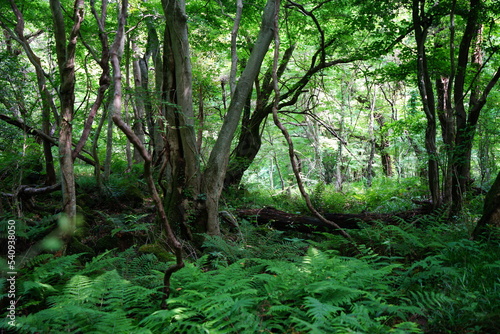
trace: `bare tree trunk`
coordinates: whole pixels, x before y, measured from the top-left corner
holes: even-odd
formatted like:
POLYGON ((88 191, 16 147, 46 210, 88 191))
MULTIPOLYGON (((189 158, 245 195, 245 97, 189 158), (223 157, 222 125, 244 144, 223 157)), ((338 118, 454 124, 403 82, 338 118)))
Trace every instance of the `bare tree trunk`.
POLYGON ((238 82, 217 140, 213 148, 208 161, 206 169, 203 174, 202 181, 202 193, 206 194, 206 199, 204 213, 198 223, 198 230, 205 231, 212 235, 220 233, 218 219, 218 202, 223 188, 224 182, 232 140, 239 123, 248 95, 252 88, 253 83, 260 70, 262 62, 272 40, 273 36, 273 21, 278 9, 276 6, 276 0, 268 0, 262 18, 262 22, 260 31, 245 68, 238 82))
MULTIPOLYGON (((369 130, 368 128, 370 139, 369 143, 370 145, 370 151, 366 171, 366 185, 371 188, 374 174, 373 168, 374 160, 376 145, 376 140, 374 134, 375 105, 376 95, 374 88, 373 94, 370 98, 370 94, 367 96, 371 99, 369 101, 369 107, 370 111, 369 116, 369 130)), ((368 89, 369 92, 372 89, 368 89)))
POLYGON ((383 170, 385 176, 390 177, 393 175, 392 162, 392 158, 387 149, 389 148, 390 144, 387 138, 388 134, 384 129, 385 123, 384 116, 377 112, 374 116, 377 123, 378 123, 381 134, 380 144, 376 144, 376 148, 378 149, 381 159, 382 166, 383 170))
POLYGON ((450 79, 444 76, 440 76, 436 81, 437 101, 437 113, 439 118, 442 137, 444 145, 446 161, 443 162, 444 170, 442 191, 443 199, 443 203, 451 203, 452 199, 452 153, 454 150, 454 140, 455 136, 453 108, 452 108, 450 99, 449 84, 450 79))
POLYGON ((162 165, 162 171, 165 175, 161 181, 165 196, 164 203, 169 219, 175 222, 185 238, 193 239, 188 222, 192 221, 199 202, 203 200, 200 194, 200 167, 199 154, 194 123, 195 117, 193 108, 192 85, 192 76, 188 38, 187 16, 185 12, 185 0, 164 0, 162 4, 167 23, 165 28, 164 40, 162 98, 161 109, 166 121, 165 126, 165 159, 162 165))
POLYGON ((84 14, 84 0, 75 0, 74 7, 73 26, 67 40, 66 37, 65 26, 61 3, 57 0, 50 0, 50 6, 54 22, 54 30, 56 45, 57 60, 61 79, 60 89, 61 117, 59 137, 59 146, 62 192, 63 194, 63 212, 65 213, 68 225, 63 232, 63 239, 67 245, 75 228, 76 218, 76 197, 73 160, 72 155, 72 124, 74 111, 75 95, 74 91, 75 87, 75 64, 76 44, 84 14), (66 41, 68 41, 67 47, 65 45, 66 41))
MULTIPOLYGON (((144 128, 145 112, 145 106, 146 92, 143 88, 148 84, 143 82, 144 75, 142 73, 141 58, 137 58, 132 61, 133 70, 134 86, 135 90, 133 107, 134 113, 133 128, 134 132, 144 146, 145 140, 144 128)), ((133 158, 135 163, 141 163, 142 159, 141 155, 138 149, 135 146, 134 149, 133 158)), ((132 51, 136 58, 138 56, 138 50, 134 40, 132 40, 132 51)))
POLYGON ((238 61, 237 50, 237 37, 243 9, 243 0, 236 0, 236 14, 234 20, 233 28, 231 34, 231 66, 229 82, 230 86, 230 93, 233 97, 236 87, 237 65, 238 61))
MULTIPOLYGON (((125 82, 126 86, 131 92, 130 77, 130 59, 131 55, 130 46, 130 39, 127 37, 125 37, 126 40, 124 48, 126 50, 125 55, 126 55, 125 60, 125 77, 126 75, 125 82)), ((123 112, 126 124, 130 126, 130 113, 129 111, 130 107, 133 103, 130 102, 132 97, 128 94, 125 98, 123 112)), ((131 143, 128 139, 125 146, 126 157, 127 161, 127 170, 130 171, 133 165, 133 159, 131 143)))
POLYGON ((427 58, 425 48, 425 43, 427 35, 428 25, 422 21, 424 10, 425 1, 417 0, 413 0, 413 5, 412 9, 413 15, 413 21, 417 46, 417 71, 419 92, 421 97, 425 114, 427 119, 427 123, 425 141, 428 163, 427 162, 428 183, 433 207, 436 208, 441 205, 441 200, 439 176, 438 153, 436 143, 436 123, 435 100, 428 69, 427 62, 427 58))
POLYGON ((99 138, 102 131, 103 126, 106 120, 108 119, 106 110, 103 111, 103 112, 94 136, 92 146, 92 155, 94 159, 95 163, 94 174, 99 191, 102 191, 102 180, 100 160, 99 161, 98 144, 99 138))

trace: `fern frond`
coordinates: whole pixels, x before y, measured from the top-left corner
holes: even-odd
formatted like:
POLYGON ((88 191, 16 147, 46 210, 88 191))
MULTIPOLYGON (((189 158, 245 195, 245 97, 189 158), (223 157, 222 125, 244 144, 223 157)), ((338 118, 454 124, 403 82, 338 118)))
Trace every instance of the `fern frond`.
POLYGON ((48 281, 53 278, 57 277, 59 280, 62 277, 68 277, 77 272, 78 258, 84 253, 52 258, 47 262, 43 264, 36 267, 33 272, 33 277, 42 280, 48 281))
POLYGON ((424 309, 431 311, 437 309, 441 309, 446 307, 454 302, 448 297, 442 293, 431 291, 410 291, 409 293, 412 298, 417 305, 424 309))
POLYGON ((324 303, 317 299, 309 296, 305 297, 304 305, 307 307, 307 313, 314 321, 319 323, 323 323, 334 314, 343 310, 343 308, 331 305, 331 304, 324 303))

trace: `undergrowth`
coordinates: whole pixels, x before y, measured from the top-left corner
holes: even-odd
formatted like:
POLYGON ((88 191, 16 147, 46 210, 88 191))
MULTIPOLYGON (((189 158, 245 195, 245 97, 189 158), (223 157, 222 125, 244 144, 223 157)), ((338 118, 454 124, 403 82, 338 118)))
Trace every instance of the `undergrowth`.
MULTIPOLYGON (((265 333, 493 333, 500 332, 500 244, 496 241, 470 241, 470 221, 458 219, 451 224, 442 211, 408 221, 396 219, 390 224, 380 221, 349 232, 356 241, 360 255, 347 257, 347 241, 339 236, 326 233, 307 235, 284 233, 265 226, 256 227, 251 221, 239 220, 237 232, 223 236, 205 236, 204 252, 199 258, 186 258, 186 266, 172 276, 172 290, 167 309, 160 309, 164 271, 170 266, 168 258, 141 251, 141 245, 104 251, 95 247, 95 254, 82 253, 63 256, 44 253, 24 259, 16 277, 16 325, 10 326, 5 312, 0 323, 0 331, 8 333, 265 333)), ((389 211, 396 193, 379 194, 369 191, 358 191, 358 199, 351 195, 344 198, 330 192, 329 186, 318 186, 311 199, 328 210, 346 210, 386 206, 389 211)), ((100 219, 108 223, 107 230, 110 236, 129 235, 138 243, 145 240, 155 247, 153 224, 140 213, 115 215, 101 212, 100 219)), ((58 216, 46 216, 36 223, 19 224, 18 241, 34 241, 46 237, 58 216)), ((1 277, 0 282, 2 289, 1 312, 7 310, 7 277, 1 277)), ((81 188, 93 188, 93 184, 82 180, 81 188)), ((6 238, 7 229, 0 228, 0 238, 6 238)), ((2 272, 6 272, 6 261, 1 261, 2 272)), ((286 205, 293 206, 295 200, 289 200, 286 205)), ((409 197, 400 196, 410 204, 409 197)))
MULTIPOLYGON (((356 257, 341 256, 333 247, 343 245, 335 237, 324 234, 316 241, 288 236, 268 228, 255 228, 249 223, 241 222, 241 235, 231 238, 211 237, 206 240, 206 254, 196 260, 189 260, 185 267, 173 276, 173 291, 166 310, 160 309, 163 272, 169 265, 152 254, 140 254, 134 247, 121 252, 114 250, 103 253, 85 262, 81 254, 58 257, 51 254, 41 254, 26 262, 19 272, 16 283, 18 292, 16 327, 12 328, 4 319, 0 328, 13 333, 270 333, 492 333, 500 330, 497 320, 500 308, 500 245, 496 243, 481 243, 466 239, 464 230, 457 226, 453 228, 440 222, 438 216, 430 216, 424 219, 426 224, 421 230, 409 223, 393 226, 377 225, 360 230, 355 236, 362 254, 356 257)), ((0 283, 3 288, 7 284, 4 277, 0 283)))

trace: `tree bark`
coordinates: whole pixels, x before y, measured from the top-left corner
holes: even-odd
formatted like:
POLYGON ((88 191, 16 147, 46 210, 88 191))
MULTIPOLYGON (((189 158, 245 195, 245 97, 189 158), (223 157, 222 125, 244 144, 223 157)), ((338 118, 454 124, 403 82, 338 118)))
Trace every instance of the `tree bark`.
MULTIPOLYGON (((143 59, 139 58, 138 51, 135 41, 131 40, 132 48, 132 52, 137 58, 132 61, 134 84, 134 101, 133 108, 134 112, 133 129, 135 134, 144 145, 145 141, 144 125, 146 111, 145 102, 147 98, 147 89, 148 85, 147 78, 147 72, 143 73, 144 66, 140 65, 143 59)), ((135 163, 142 163, 142 158, 138 149, 134 147, 133 159, 135 163)))
MULTIPOLYGON (((102 71, 99 81, 99 86, 96 97, 92 105, 89 113, 85 122, 83 131, 81 136, 73 151, 72 156, 73 160, 75 160, 87 141, 90 134, 95 117, 104 100, 106 92, 111 82, 109 60, 109 48, 107 35, 105 26, 107 13, 107 0, 102 2, 101 11, 101 16, 98 15, 95 9, 95 0, 91 0, 91 10, 99 28, 99 38, 101 45, 101 55, 100 59, 93 59, 98 63, 102 70, 102 71)), ((88 50, 92 53, 92 49, 88 44, 84 43, 88 50)))
POLYGON ((237 84, 221 129, 218 137, 209 157, 202 179, 202 193, 206 195, 205 206, 198 222, 197 231, 205 231, 209 234, 215 235, 220 233, 218 219, 218 202, 223 188, 232 140, 239 123, 243 109, 256 77, 259 73, 262 63, 273 37, 273 24, 277 9, 276 6, 276 0, 268 0, 263 13, 261 27, 256 41, 254 45, 246 66, 237 84))
MULTIPOLYGON (((271 67, 267 72, 264 79, 257 92, 257 99, 255 109, 251 116, 243 117, 242 122, 241 129, 237 145, 231 154, 224 183, 224 187, 228 189, 239 185, 244 174, 254 160, 260 149, 262 143, 261 136, 263 123, 272 112, 272 102, 270 98, 273 92, 273 88, 271 82, 271 67)), ((278 72, 279 78, 283 74, 293 54, 295 47, 291 46, 284 52, 278 72)))
POLYGON ((426 151, 428 156, 427 169, 429 190, 430 190, 432 205, 436 208, 441 205, 441 199, 439 177, 438 153, 436 143, 436 117, 434 92, 431 83, 427 62, 427 57, 425 47, 425 42, 427 37, 428 27, 424 21, 424 12, 425 0, 413 0, 412 11, 416 43, 417 43, 417 66, 418 86, 424 109, 427 121, 425 140, 426 151))
POLYGON ((489 227, 495 227, 500 228, 500 172, 497 176, 495 181, 490 189, 487 194, 485 198, 482 216, 478 222, 473 233, 473 237, 476 238, 487 235, 489 227))
MULTIPOLYGON (((474 107, 477 101, 475 94, 471 94, 469 116, 468 118, 465 102, 465 88, 467 71, 469 67, 469 55, 472 42, 477 35, 478 27, 479 12, 481 0, 470 0, 470 10, 468 14, 466 27, 459 48, 454 89, 454 99, 456 119, 456 132, 455 143, 452 156, 452 214, 458 214, 461 210, 465 193, 470 179, 470 160, 472 145, 472 140, 474 137, 475 128, 480 109, 474 107)), ((477 82, 472 85, 478 86, 477 82)), ((474 90, 478 89, 475 86, 474 90)))
POLYGON ((388 151, 390 144, 387 138, 388 134, 386 131, 383 131, 385 124, 384 116, 380 113, 375 113, 375 119, 379 126, 381 132, 380 137, 380 144, 376 143, 376 147, 379 152, 381 158, 381 162, 383 170, 385 176, 390 177, 393 175, 392 158, 388 151))
POLYGON ((53 17, 57 59, 61 81, 60 88, 61 120, 60 124, 59 149, 60 159, 61 179, 63 198, 63 211, 69 224, 68 228, 64 231, 63 238, 66 246, 76 226, 76 195, 74 171, 74 167, 72 155, 72 133, 73 129, 72 125, 74 112, 75 96, 75 66, 76 44, 84 14, 84 0, 75 0, 74 4, 73 25, 67 40, 61 3, 57 0, 50 0, 50 6, 53 17))
POLYGON ((167 24, 164 33, 163 79, 162 88, 162 113, 165 117, 165 159, 162 164, 162 172, 163 176, 161 182, 165 194, 164 202, 169 219, 177 224, 176 228, 180 229, 183 237, 192 239, 191 228, 187 223, 193 220, 200 201, 200 159, 194 126, 195 117, 193 108, 192 85, 192 73, 188 35, 187 19, 184 0, 162 0, 163 9, 167 24))

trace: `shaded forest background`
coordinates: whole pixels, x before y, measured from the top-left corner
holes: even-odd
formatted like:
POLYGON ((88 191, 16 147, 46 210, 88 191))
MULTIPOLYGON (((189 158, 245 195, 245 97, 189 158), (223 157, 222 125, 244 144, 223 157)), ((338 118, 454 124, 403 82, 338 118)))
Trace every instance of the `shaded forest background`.
MULTIPOLYGON (((315 1, 304 3, 274 0, 252 2, 202 1, 77 0, 23 1, 10 0, 0 3, 0 161, 2 238, 7 240, 9 222, 16 221, 17 322, 0 324, 5 332, 234 333, 449 333, 490 333, 498 330, 500 193, 499 154, 500 104, 499 3, 485 0, 414 1, 315 1)), ((2 278, 2 287, 8 287, 7 276, 2 278)), ((3 294, 2 310, 9 302, 3 294)), ((1 254, 8 254, 6 241, 1 254)))

